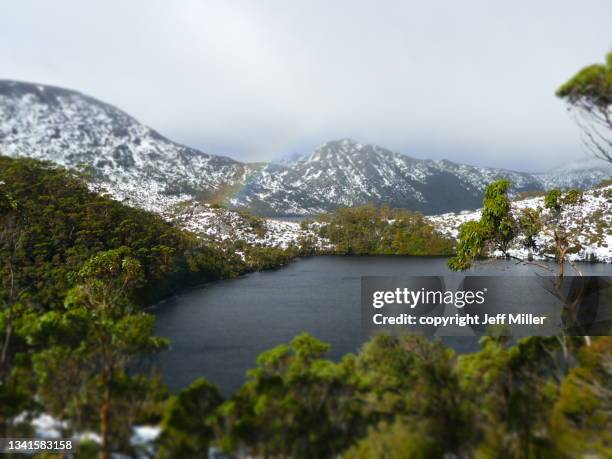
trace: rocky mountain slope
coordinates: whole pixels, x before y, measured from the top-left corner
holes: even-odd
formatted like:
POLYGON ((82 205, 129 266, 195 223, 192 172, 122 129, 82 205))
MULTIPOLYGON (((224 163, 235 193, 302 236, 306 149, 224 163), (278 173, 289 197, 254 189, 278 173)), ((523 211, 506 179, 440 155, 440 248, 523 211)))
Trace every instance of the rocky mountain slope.
POLYGON ((492 180, 502 177, 510 179, 514 185, 514 191, 547 189, 555 186, 587 188, 612 174, 612 169, 601 163, 587 170, 576 168, 543 174, 533 174, 459 164, 446 161, 420 160, 373 145, 366 145, 347 139, 327 143, 309 155, 283 164, 246 164, 226 157, 211 155, 173 142, 115 107, 74 91, 48 86, 4 80, 0 80, 0 154, 49 160, 69 167, 82 168, 91 174, 93 186, 108 190, 113 196, 149 210, 166 212, 179 202, 195 199, 202 202, 220 202, 268 216, 312 215, 339 207, 374 202, 416 210, 429 214, 476 208, 480 205, 484 188, 492 180))
POLYGON ((115 107, 74 91, 54 87, 10 81, 0 81, 0 154, 48 160, 65 166, 83 168, 92 174, 96 184, 107 188, 116 198, 128 200, 135 204, 157 212, 179 201, 193 197, 210 197, 230 186, 242 183, 250 170, 248 165, 225 157, 212 155, 172 142, 115 107))
POLYGON ((602 162, 596 167, 589 163, 587 169, 562 170, 558 172, 537 174, 459 164, 444 160, 437 161, 416 159, 375 145, 365 145, 349 139, 345 139, 326 143, 308 156, 282 165, 270 164, 251 176, 241 191, 229 201, 232 205, 248 207, 259 213, 268 215, 285 214, 306 215, 330 210, 342 206, 352 206, 372 202, 378 204, 387 203, 394 207, 400 207, 431 214, 455 210, 478 208, 482 200, 482 193, 487 184, 498 178, 508 178, 513 184, 513 192, 528 191, 541 191, 558 186, 566 187, 589 188, 612 174, 612 169, 602 162))
POLYGON ((247 213, 201 203, 193 201, 187 201, 162 214, 167 220, 173 221, 183 228, 203 238, 220 242, 228 241, 232 242, 241 241, 254 246, 267 247, 273 247, 285 249, 291 246, 300 247, 308 246, 320 251, 333 251, 333 246, 327 239, 320 236, 317 230, 320 225, 316 222, 311 222, 307 225, 301 225, 300 222, 269 218, 257 217, 247 213))

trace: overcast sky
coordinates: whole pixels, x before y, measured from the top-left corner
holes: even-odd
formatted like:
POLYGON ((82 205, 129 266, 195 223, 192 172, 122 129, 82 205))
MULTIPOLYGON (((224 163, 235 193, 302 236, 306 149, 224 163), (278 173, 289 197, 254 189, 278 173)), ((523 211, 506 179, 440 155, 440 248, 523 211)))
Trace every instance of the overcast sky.
POLYGON ((149 1, 16 1, 3 1, 0 13, 0 77, 69 87, 113 104, 172 139, 203 150, 244 160, 269 160, 286 154, 307 152, 330 139, 346 137, 381 145, 415 157, 441 159, 524 170, 544 170, 586 155, 579 141, 579 132, 554 93, 557 86, 585 64, 602 61, 612 46, 612 0, 444 1, 264 1, 149 1))

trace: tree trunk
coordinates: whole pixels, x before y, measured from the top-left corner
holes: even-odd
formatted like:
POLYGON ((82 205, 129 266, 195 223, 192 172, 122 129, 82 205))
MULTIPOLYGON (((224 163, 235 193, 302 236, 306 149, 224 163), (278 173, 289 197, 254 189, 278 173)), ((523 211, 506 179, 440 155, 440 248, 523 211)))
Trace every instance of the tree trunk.
POLYGON ((0 373, 4 371, 7 363, 7 356, 13 329, 12 324, 9 316, 9 321, 7 324, 5 332, 5 339, 1 350, 0 357, 0 373))
POLYGON ((100 433, 101 439, 99 457, 101 459, 109 459, 110 455, 108 439, 109 435, 110 407, 110 378, 105 378, 104 385, 103 400, 100 409, 101 426, 100 433))
MULTIPOLYGON (((76 396, 74 401, 76 408, 76 416, 75 429, 76 433, 80 433, 81 429, 81 404, 76 396)), ((74 451, 76 459, 81 459, 81 454, 80 441, 77 439, 75 447, 75 451, 74 451)))
POLYGON ((14 302, 14 289, 15 291, 14 282, 14 273, 13 266, 9 256, 8 264, 10 279, 10 283, 8 301, 7 303, 8 315, 6 326, 4 343, 3 343, 0 355, 0 375, 5 370, 5 366, 7 361, 7 356, 13 329, 12 324, 12 306, 14 302))

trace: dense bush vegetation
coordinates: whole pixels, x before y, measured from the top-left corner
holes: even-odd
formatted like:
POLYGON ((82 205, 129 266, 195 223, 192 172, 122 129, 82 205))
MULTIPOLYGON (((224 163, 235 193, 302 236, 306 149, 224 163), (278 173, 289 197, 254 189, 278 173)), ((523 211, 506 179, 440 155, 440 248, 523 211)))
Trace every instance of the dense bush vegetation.
POLYGON ((392 209, 387 206, 378 208, 372 205, 365 205, 356 207, 341 208, 328 215, 322 215, 318 220, 323 224, 320 228, 320 235, 329 239, 336 247, 337 252, 345 254, 364 254, 371 255, 376 254, 417 255, 446 255, 452 253, 452 241, 441 236, 426 219, 423 215, 403 209, 392 209))
POLYGON ((341 457, 357 459, 384 458, 400 459, 457 457, 476 458, 537 458, 608 457, 612 452, 610 431, 612 394, 612 337, 596 338, 591 346, 585 346, 580 338, 562 342, 555 338, 526 338, 513 345, 505 338, 487 337, 482 339, 480 352, 459 356, 439 342, 416 336, 398 337, 378 336, 366 343, 358 354, 345 356, 338 364, 324 358, 329 346, 306 334, 261 354, 243 387, 228 400, 220 404, 218 392, 200 380, 172 400, 161 439, 161 449, 167 457, 206 457, 204 447, 213 443, 230 451, 240 450, 256 457, 326 458, 341 457))
POLYGON ((0 275, 8 280, 7 270, 11 268, 13 288, 20 291, 21 300, 42 309, 54 308, 62 304, 66 292, 71 285, 68 274, 79 269, 82 264, 97 252, 126 246, 143 267, 144 277, 141 288, 136 290, 138 301, 144 305, 185 285, 237 275, 245 269, 239 257, 226 253, 214 246, 204 244, 194 237, 174 227, 155 214, 123 205, 118 202, 90 191, 82 180, 73 173, 58 167, 28 159, 14 159, 0 157, 0 193, 6 203, 10 199, 14 206, 2 215, 4 236, 14 238, 16 244, 11 250, 5 243, 0 248, 3 260, 12 262, 0 264, 0 275))

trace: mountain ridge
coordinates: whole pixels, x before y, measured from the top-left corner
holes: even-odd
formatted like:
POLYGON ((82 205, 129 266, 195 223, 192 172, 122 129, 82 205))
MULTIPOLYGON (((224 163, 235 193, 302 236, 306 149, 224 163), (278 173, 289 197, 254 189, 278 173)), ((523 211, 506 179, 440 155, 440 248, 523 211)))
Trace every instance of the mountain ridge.
POLYGON ((193 200, 224 203, 237 208, 245 208, 265 216, 305 216, 329 211, 341 206, 357 205, 369 202, 407 208, 429 214, 478 208, 484 188, 491 180, 502 177, 512 180, 515 191, 540 191, 558 185, 587 188, 612 174, 603 167, 587 171, 536 174, 466 165, 445 160, 418 159, 374 145, 360 143, 351 139, 330 140, 312 152, 285 163, 245 163, 226 156, 214 155, 174 142, 112 105, 76 91, 59 87, 0 79, 0 152, 9 156, 26 156, 52 161, 67 167, 84 168, 92 174, 92 186, 106 190, 119 199, 149 210, 164 212, 180 201, 193 200))

